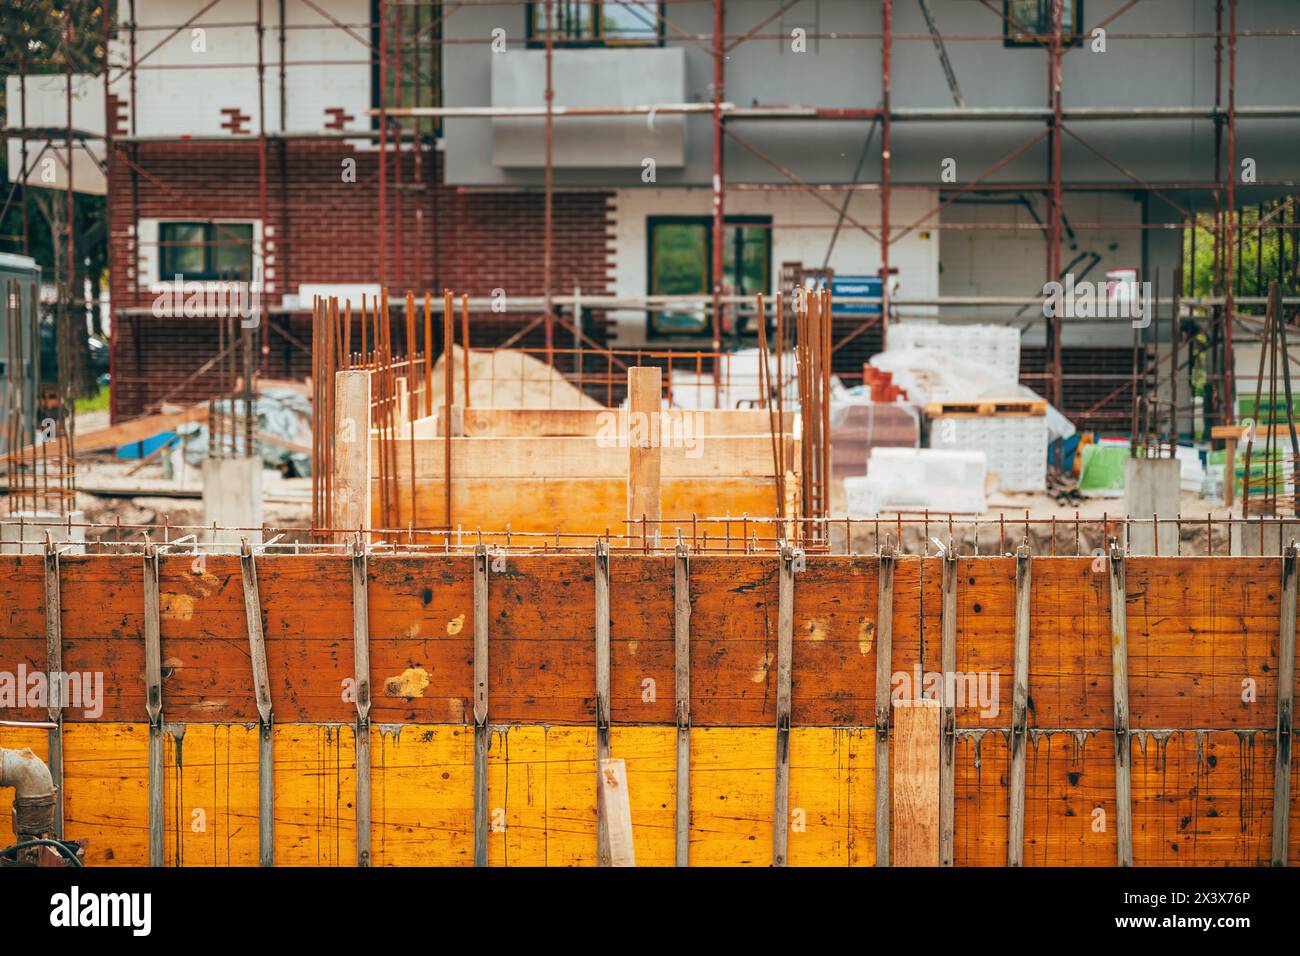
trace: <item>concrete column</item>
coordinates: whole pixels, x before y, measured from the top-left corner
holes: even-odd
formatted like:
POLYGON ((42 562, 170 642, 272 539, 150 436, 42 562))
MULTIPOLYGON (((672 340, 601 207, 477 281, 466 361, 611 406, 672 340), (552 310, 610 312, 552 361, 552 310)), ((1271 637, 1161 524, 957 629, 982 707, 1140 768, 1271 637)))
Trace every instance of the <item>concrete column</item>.
MULTIPOLYGON (((54 544, 85 543, 85 528, 74 526, 85 521, 84 512, 78 511, 67 514, 41 511, 37 512, 22 512, 0 517, 0 555, 43 554, 45 537, 47 530, 54 544), (73 527, 67 527, 70 521, 73 527)), ((72 547, 62 553, 79 554, 84 553, 84 547, 72 547)))
MULTIPOLYGON (((258 458, 206 459, 202 465, 204 524, 210 528, 215 523, 218 529, 257 528, 263 523, 262 494, 262 459, 258 458)), ((261 543, 262 537, 259 531, 208 530, 200 538, 214 544, 238 546, 244 536, 252 543, 261 543)))
POLYGON ((1158 553, 1162 556, 1178 555, 1178 528, 1173 522, 1160 526, 1158 540, 1154 534, 1149 520, 1154 516, 1171 519, 1177 517, 1179 510, 1181 465, 1177 459, 1165 458, 1130 458, 1126 459, 1124 468, 1126 513, 1131 518, 1148 520, 1148 525, 1129 525, 1126 549, 1130 555, 1154 555, 1158 541, 1158 553))
MULTIPOLYGON (((334 427, 332 527, 340 529, 368 528, 371 522, 370 440, 371 426, 371 371, 337 371, 335 378, 335 421, 331 423, 320 422, 318 427, 334 427)), ((339 541, 346 541, 351 533, 345 531, 337 535, 339 541)))
POLYGON ((1275 517, 1256 518, 1252 516, 1243 523, 1235 523, 1230 526, 1230 551, 1231 555, 1254 556, 1280 556, 1286 546, 1295 541, 1300 541, 1300 522, 1290 521, 1280 521, 1275 517))

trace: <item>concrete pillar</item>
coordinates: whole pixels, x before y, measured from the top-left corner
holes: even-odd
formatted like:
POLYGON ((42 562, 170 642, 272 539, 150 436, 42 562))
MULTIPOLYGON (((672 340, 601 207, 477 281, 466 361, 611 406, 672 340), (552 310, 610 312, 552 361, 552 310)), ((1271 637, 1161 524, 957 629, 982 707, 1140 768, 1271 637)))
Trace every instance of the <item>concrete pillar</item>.
POLYGON ((1254 556, 1280 556, 1285 546, 1295 541, 1300 541, 1300 522, 1290 521, 1280 521, 1275 517, 1260 518, 1252 516, 1243 523, 1233 523, 1230 527, 1230 551, 1231 555, 1254 556))
POLYGON ((1178 555, 1178 527, 1172 522, 1160 526, 1158 540, 1154 534, 1150 519, 1154 517, 1173 519, 1178 515, 1181 486, 1180 481, 1180 461, 1169 458, 1130 458, 1126 459, 1124 468, 1126 513, 1130 518, 1145 519, 1148 524, 1129 525, 1126 551, 1133 555, 1152 555, 1158 553, 1163 556, 1178 555))
MULTIPOLYGON (((206 459, 202 465, 204 524, 210 528, 215 523, 219 529, 256 528, 262 524, 262 476, 263 464, 260 457, 229 459, 206 459)), ((209 530, 199 538, 214 544, 238 546, 242 537, 246 537, 251 543, 261 543, 261 533, 256 531, 218 530, 214 532, 209 530)))
MULTIPOLYGON (((85 528, 75 526, 85 521, 84 513, 80 511, 64 514, 43 511, 35 512, 30 511, 0 516, 0 555, 43 554, 46 531, 55 544, 82 543, 86 540, 85 528), (68 527, 69 522, 74 526, 68 527)), ((62 553, 84 554, 84 547, 72 547, 62 553)))
MULTIPOLYGON (((334 431, 332 526, 338 529, 355 529, 368 528, 371 522, 370 440, 371 428, 371 372, 366 370, 338 371, 335 376, 335 419, 333 423, 320 422, 317 427, 332 427, 334 431)), ((339 541, 347 541, 352 531, 340 531, 336 536, 339 541)))

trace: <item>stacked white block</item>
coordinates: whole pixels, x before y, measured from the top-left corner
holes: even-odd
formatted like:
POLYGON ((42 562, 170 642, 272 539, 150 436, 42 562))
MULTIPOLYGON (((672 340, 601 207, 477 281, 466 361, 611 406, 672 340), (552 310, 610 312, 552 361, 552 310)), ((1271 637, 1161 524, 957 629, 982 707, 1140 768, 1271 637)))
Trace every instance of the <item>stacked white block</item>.
POLYGON ((998 490, 1040 492, 1046 490, 1047 452, 1048 446, 1047 417, 1040 415, 989 415, 985 416, 942 416, 931 419, 929 448, 949 451, 980 451, 986 456, 988 472, 996 477, 998 490))
POLYGON ((904 322, 890 326, 888 336, 889 349, 923 348, 937 350, 960 360, 981 365, 999 380, 1012 385, 1019 380, 1020 348, 1020 331, 1016 327, 997 325, 947 325, 937 322, 904 322))
POLYGON ((870 453, 867 476, 851 476, 844 479, 849 517, 871 517, 884 513, 929 511, 980 514, 987 509, 984 493, 985 457, 981 452, 881 447, 874 447, 870 453))

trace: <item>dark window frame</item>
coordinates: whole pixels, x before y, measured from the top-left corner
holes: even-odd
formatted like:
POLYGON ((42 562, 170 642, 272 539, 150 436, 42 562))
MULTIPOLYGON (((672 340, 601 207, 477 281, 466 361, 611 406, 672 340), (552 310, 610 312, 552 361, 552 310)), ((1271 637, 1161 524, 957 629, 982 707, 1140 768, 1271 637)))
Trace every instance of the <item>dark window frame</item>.
MULTIPOLYGON (((1012 33, 1011 0, 1003 0, 1003 43, 1005 48, 1034 48, 1047 46, 1052 32, 1051 13, 1052 0, 1038 0, 1040 24, 1044 27, 1042 31, 1043 39, 1033 36, 1012 33)), ((1068 47, 1081 45, 1084 38, 1083 26, 1084 10, 1084 0, 1062 0, 1064 5, 1074 4, 1074 27, 1068 30, 1063 27, 1062 32, 1063 45, 1068 47)))
MULTIPOLYGON (((436 4, 429 11, 436 25, 431 33, 424 33, 432 48, 432 71, 434 83, 425 87, 430 92, 431 106, 438 107, 444 105, 443 46, 443 4, 436 4)), ((380 75, 378 50, 380 46, 379 11, 379 0, 370 0, 370 104, 372 109, 377 110, 381 107, 380 75)), ((390 122, 417 124, 422 128, 427 124, 435 137, 443 135, 443 117, 428 118, 399 120, 390 117, 390 122)), ((369 126, 373 130, 379 130, 379 116, 373 115, 369 126)), ((390 52, 389 63, 389 79, 391 83, 394 63, 390 52)), ((427 31, 427 24, 421 24, 421 30, 427 31)))
MULTIPOLYGON (((655 21, 656 35, 654 40, 608 39, 598 35, 587 38, 568 38, 553 34, 552 41, 554 47, 567 49, 576 48, 655 48, 664 46, 664 3, 656 3, 657 16, 655 21)), ((535 25, 538 19, 536 14, 545 8, 545 2, 529 2, 526 7, 526 46, 531 49, 544 48, 546 44, 545 32, 537 32, 535 25)), ((591 7, 595 29, 600 30, 600 0, 582 4, 591 7)))
POLYGON ((186 281, 237 281, 252 282, 255 265, 254 246, 257 239, 256 223, 252 221, 222 222, 211 222, 188 220, 161 220, 158 224, 159 278, 161 282, 173 281, 178 274, 186 281), (213 256, 216 242, 222 241, 221 230, 234 226, 249 228, 248 252, 248 275, 224 273, 213 268, 213 256), (200 272, 187 272, 177 268, 172 258, 179 250, 192 248, 193 244, 169 242, 165 235, 169 227, 197 227, 203 230, 202 246, 205 268, 200 272))
MULTIPOLYGON (((712 239, 713 217, 708 215, 667 214, 646 216, 646 294, 654 294, 655 261, 654 230, 657 226, 674 224, 703 226, 707 229, 704 250, 705 290, 700 294, 706 298, 711 295, 714 246, 712 239)), ((773 218, 769 215, 730 215, 724 217, 724 228, 730 226, 761 226, 766 237, 766 256, 765 271, 767 288, 760 290, 765 295, 770 292, 773 276, 773 247, 772 236, 773 218)), ((700 330, 661 330, 655 327, 655 309, 648 309, 646 315, 646 335, 651 339, 695 338, 712 336, 712 322, 707 320, 700 330)))

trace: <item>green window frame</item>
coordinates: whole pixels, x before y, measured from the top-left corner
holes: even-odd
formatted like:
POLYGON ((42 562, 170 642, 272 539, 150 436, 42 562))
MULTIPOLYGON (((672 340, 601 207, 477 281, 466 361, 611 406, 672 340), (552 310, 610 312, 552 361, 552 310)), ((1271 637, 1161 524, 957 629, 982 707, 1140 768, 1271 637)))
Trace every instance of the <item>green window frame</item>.
MULTIPOLYGON (((655 2, 612 3, 599 0, 552 0, 550 5, 554 12, 553 46, 573 47, 661 46, 663 42, 663 4, 655 2)), ((544 47, 546 43, 546 21, 548 4, 544 2, 528 3, 527 42, 530 48, 544 47)))
MULTIPOLYGON (((1054 31, 1052 0, 1003 0, 1004 47, 1040 47, 1046 45, 1054 31)), ((1062 0, 1062 37, 1066 45, 1079 45, 1083 40, 1083 0, 1062 0)))
POLYGON ((251 281, 253 269, 253 224, 172 221, 159 223, 160 281, 171 281, 177 274, 186 280, 217 281, 251 281))
MULTIPOLYGON (((710 295, 713 265, 712 218, 707 216, 656 216, 647 218, 647 292, 651 295, 710 295)), ((771 216, 736 216, 725 218, 723 237, 723 268, 725 285, 739 296, 770 292, 772 271, 771 216)), ((678 310, 664 309, 647 311, 647 334, 650 338, 672 336, 707 336, 712 334, 711 321, 702 310, 678 310)))

